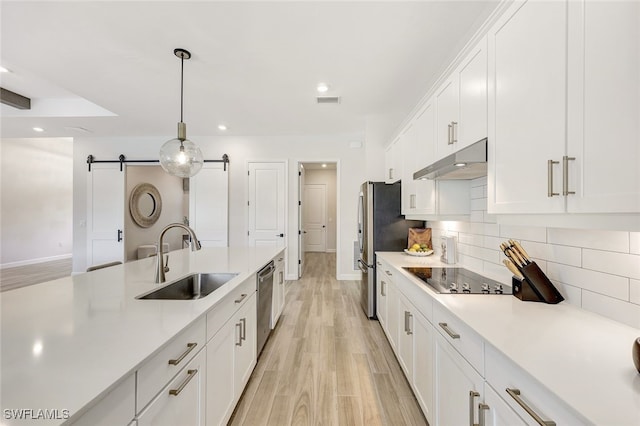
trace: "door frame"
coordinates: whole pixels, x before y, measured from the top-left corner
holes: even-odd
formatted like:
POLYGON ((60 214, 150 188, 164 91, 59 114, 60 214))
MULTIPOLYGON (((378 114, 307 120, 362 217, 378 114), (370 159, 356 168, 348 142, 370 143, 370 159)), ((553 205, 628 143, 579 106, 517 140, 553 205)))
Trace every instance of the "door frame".
MULTIPOLYGON (((298 203, 302 203, 302 196, 300 186, 300 182, 298 179, 297 172, 303 163, 319 163, 336 164, 335 174, 336 172, 336 201, 336 216, 335 220, 336 232, 336 269, 334 273, 335 278, 339 281, 339 259, 341 259, 343 254, 341 235, 341 162, 339 158, 324 158, 302 159, 295 159, 296 163, 296 172, 297 198, 298 203)), ((296 220, 297 229, 299 232, 302 228, 301 218, 297 215, 296 220)), ((301 272, 298 272, 296 278, 291 277, 286 279, 297 279, 301 278, 301 272)), ((292 251, 298 256, 299 250, 292 251)), ((302 262, 299 257, 296 262, 302 262)), ((296 246, 298 242, 296 238, 296 246)))

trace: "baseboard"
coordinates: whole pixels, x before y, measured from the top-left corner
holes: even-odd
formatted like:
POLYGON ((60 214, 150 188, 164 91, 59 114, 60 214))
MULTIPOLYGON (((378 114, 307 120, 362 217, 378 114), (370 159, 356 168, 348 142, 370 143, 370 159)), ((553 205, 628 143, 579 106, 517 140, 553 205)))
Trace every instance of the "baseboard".
POLYGON ((299 279, 297 275, 298 274, 288 274, 285 276, 285 280, 288 281, 295 281, 299 279))
POLYGON ((336 249, 328 249, 324 252, 329 253, 336 253, 336 249))
POLYGON ((339 274, 337 277, 338 280, 360 280, 361 278, 361 274, 359 273, 356 273, 352 274, 339 274))
POLYGON ((72 253, 67 254, 47 257, 26 260, 1 264, 0 265, 0 270, 3 269, 16 267, 37 264, 47 262, 72 258, 72 253))

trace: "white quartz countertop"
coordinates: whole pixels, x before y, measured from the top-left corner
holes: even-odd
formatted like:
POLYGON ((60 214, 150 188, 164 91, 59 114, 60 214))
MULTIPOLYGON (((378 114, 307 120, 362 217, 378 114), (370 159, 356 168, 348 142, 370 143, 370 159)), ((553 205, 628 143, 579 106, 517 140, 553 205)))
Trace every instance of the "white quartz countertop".
POLYGON ((416 258, 407 256, 402 253, 378 252, 378 256, 397 269, 402 276, 406 277, 479 334, 484 340, 506 356, 536 379, 547 389, 593 424, 606 426, 640 425, 640 377, 633 364, 631 353, 634 340, 640 336, 640 330, 608 319, 562 302, 556 305, 521 301, 515 297, 494 295, 478 297, 436 293, 401 267, 406 266, 444 266, 434 257, 416 258))
MULTIPOLYGON (((3 414, 5 409, 49 409, 68 410, 72 416, 102 396, 120 381, 135 371, 144 361, 195 320, 201 317, 228 293, 267 263, 283 249, 271 247, 240 247, 236 248, 205 248, 196 252, 185 250, 171 252, 167 282, 174 280, 195 272, 233 272, 239 275, 219 289, 199 300, 139 300, 134 298, 160 286, 154 283, 155 257, 1 293, 1 389, 0 398, 3 414)), ((1 423, 9 421, 3 415, 1 423)), ((36 424, 49 424, 40 420, 36 424)), ((23 420, 15 424, 26 424, 23 420)))

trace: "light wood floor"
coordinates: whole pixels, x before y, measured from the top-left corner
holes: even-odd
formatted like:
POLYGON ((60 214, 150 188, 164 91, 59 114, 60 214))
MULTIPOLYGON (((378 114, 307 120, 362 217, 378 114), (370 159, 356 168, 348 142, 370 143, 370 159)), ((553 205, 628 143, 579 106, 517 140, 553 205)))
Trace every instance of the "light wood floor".
POLYGON ((72 258, 64 259, 47 262, 10 268, 0 270, 0 291, 4 291, 48 281, 71 275, 72 269, 72 258))
POLYGON ((335 276, 335 254, 307 253, 306 269, 302 280, 289 282, 284 311, 263 352, 232 418, 231 425, 427 425, 426 421, 378 322, 367 319, 359 304, 357 283, 353 281, 336 281, 335 276))

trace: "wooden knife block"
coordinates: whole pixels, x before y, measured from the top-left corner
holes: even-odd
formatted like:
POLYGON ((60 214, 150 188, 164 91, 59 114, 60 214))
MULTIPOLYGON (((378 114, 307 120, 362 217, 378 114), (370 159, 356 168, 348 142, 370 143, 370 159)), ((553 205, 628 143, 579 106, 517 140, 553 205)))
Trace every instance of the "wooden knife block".
POLYGON ((529 301, 542 302, 550 304, 556 304, 564 300, 564 298, 536 263, 533 262, 519 269, 525 279, 521 279, 514 277, 512 279, 512 292, 514 296, 523 301, 529 301))

